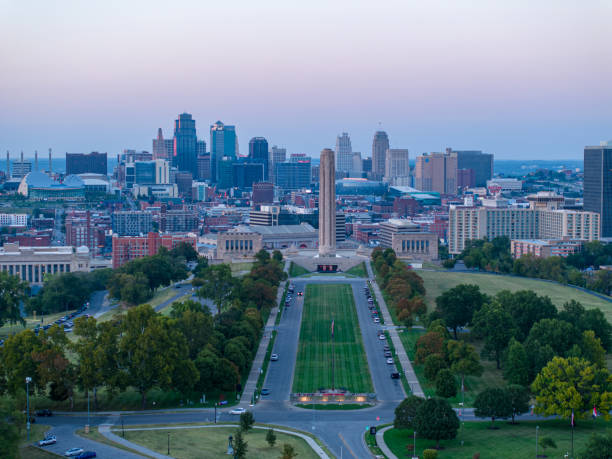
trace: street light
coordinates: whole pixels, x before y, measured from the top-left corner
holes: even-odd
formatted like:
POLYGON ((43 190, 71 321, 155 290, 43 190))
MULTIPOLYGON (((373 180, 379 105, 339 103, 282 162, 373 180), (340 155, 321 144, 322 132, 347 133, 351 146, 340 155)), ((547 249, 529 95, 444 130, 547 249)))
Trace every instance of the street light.
POLYGON ((416 452, 416 435, 417 433, 415 429, 413 432, 413 458, 415 458, 417 457, 416 452))
POLYGON ((27 408, 27 422, 26 426, 27 430, 27 440, 29 443, 30 437, 30 426, 29 405, 29 383, 33 381, 31 377, 26 377, 25 380, 26 384, 26 388, 27 408))
POLYGON ((536 426, 536 459, 538 458, 538 440, 539 426, 536 426))

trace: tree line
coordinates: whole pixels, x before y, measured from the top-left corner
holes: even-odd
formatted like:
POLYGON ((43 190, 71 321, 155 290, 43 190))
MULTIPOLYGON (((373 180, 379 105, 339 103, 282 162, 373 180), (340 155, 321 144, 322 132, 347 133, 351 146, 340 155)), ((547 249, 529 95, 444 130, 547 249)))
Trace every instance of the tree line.
MULTIPOLYGON (((466 247, 456 259, 462 259, 468 268, 475 268, 485 271, 551 280, 561 283, 575 285, 608 295, 612 292, 612 272, 605 270, 597 270, 602 266, 612 264, 612 244, 605 244, 599 241, 588 242, 584 244, 582 251, 565 257, 552 256, 543 259, 529 254, 513 260, 510 251, 510 242, 509 237, 495 237, 490 242, 487 238, 468 241, 466 247), (596 271, 586 270, 593 267, 596 271)), ((445 263, 445 267, 453 267, 454 263, 445 263)))

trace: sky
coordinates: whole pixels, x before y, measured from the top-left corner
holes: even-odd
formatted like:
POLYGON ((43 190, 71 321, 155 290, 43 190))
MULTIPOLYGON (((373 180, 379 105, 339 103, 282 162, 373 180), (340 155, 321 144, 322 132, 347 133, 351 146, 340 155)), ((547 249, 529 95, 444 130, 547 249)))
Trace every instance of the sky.
POLYGON ((57 156, 67 152, 105 151, 113 155, 126 148, 151 151, 151 141, 161 126, 166 137, 172 137, 173 121, 180 112, 193 114, 199 136, 209 142, 209 125, 217 120, 236 125, 241 155, 248 152, 248 139, 260 135, 291 152, 317 156, 321 149, 334 146, 337 134, 349 132, 354 150, 370 157, 373 133, 381 128, 389 134, 391 148, 408 148, 412 158, 424 152, 477 148, 495 154, 496 159, 582 159, 583 147, 612 139, 612 50, 610 34, 612 4, 611 0, 415 1, 234 0, 230 1, 0 0, 0 151, 18 155, 22 149, 28 157, 52 147, 57 156))

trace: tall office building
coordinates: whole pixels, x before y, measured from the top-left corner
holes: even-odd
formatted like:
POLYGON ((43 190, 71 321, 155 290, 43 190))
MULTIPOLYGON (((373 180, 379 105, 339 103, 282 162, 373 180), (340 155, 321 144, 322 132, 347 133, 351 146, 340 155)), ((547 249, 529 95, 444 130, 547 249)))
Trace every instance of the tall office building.
POLYGON ((264 180, 268 180, 269 176, 269 155, 268 144, 267 140, 263 137, 253 137, 249 142, 249 161, 252 163, 263 164, 264 168, 264 180))
POLYGON ((415 174, 415 188, 424 191, 435 191, 441 194, 456 194, 457 190, 457 156, 447 153, 431 153, 416 157, 415 174))
POLYGON ((601 229, 601 237, 605 238, 612 237, 612 141, 609 142, 604 142, 599 146, 587 146, 584 150, 584 190, 583 194, 584 206, 584 211, 590 211, 600 213, 601 229))
POLYGON ((386 152, 389 148, 389 139, 387 133, 383 131, 377 131, 374 136, 372 146, 372 174, 374 179, 381 180, 385 173, 385 166, 386 152))
POLYGON ((199 155, 197 159, 198 169, 198 173, 197 177, 199 181, 207 180, 211 180, 211 165, 210 152, 203 155, 199 155))
POLYGON ((174 139, 164 139, 163 135, 162 128, 159 128, 157 138, 153 140, 152 150, 153 154, 153 159, 162 159, 170 161, 172 159, 174 151, 174 139))
POLYGON ((402 177, 408 177, 410 173, 409 160, 409 151, 406 149, 388 149, 386 153, 385 166, 385 182, 393 183, 395 179, 402 177))
POLYGON ((363 164, 360 152, 353 152, 352 157, 352 164, 351 173, 348 175, 351 177, 361 177, 362 175, 362 170, 363 164))
POLYGON ((311 182, 311 162, 310 158, 303 154, 292 154, 289 162, 280 163, 276 165, 275 174, 275 185, 285 190, 297 190, 307 188, 311 182))
POLYGON ((286 162, 286 148, 280 148, 275 145, 271 149, 271 158, 270 176, 271 180, 274 180, 276 174, 275 169, 276 164, 286 162))
POLYGON ((235 126, 225 125, 220 121, 217 122, 210 126, 210 141, 211 163, 211 176, 213 181, 219 181, 219 164, 225 157, 231 160, 235 160, 238 152, 237 141, 235 126))
POLYGON ((482 187, 486 186, 486 182, 492 178, 493 174, 493 154, 485 153, 481 151, 454 151, 447 147, 447 153, 454 154, 457 156, 457 169, 473 170, 474 176, 474 186, 478 187, 482 187))
POLYGON ((198 156, 202 156, 206 154, 207 152, 206 145, 207 147, 206 142, 205 140, 197 140, 196 145, 196 151, 198 156))
POLYGON ((351 173, 353 168, 352 165, 353 161, 351 141, 348 133, 343 133, 337 136, 336 143, 335 155, 336 159, 336 171, 346 173, 351 173))
POLYGON ((89 154, 77 153, 66 153, 66 175, 88 173, 94 173, 107 175, 107 153, 93 152, 89 154))
POLYGON ((174 139, 174 149, 172 165, 181 171, 191 172, 195 176, 197 176, 197 142, 195 122, 191 114, 183 113, 175 120, 174 139))

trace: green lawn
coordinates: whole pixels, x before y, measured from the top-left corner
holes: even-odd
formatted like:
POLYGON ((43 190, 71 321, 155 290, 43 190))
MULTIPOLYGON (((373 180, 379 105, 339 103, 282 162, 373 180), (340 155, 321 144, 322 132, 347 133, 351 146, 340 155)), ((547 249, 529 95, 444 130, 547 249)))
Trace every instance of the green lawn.
POLYGON ((367 272, 365 264, 365 262, 363 262, 346 271, 346 274, 355 275, 353 276, 360 277, 367 277, 367 272))
POLYGON ((299 340, 297 362, 294 376, 293 393, 312 393, 320 388, 332 389, 332 363, 331 321, 335 320, 333 352, 335 357, 335 388, 344 388, 355 393, 372 393, 373 388, 365 354, 351 287, 346 284, 310 284, 306 287, 304 308, 299 340))
POLYGON ((293 262, 290 263, 289 273, 289 277, 295 277, 310 273, 309 272, 309 271, 293 262))
POLYGON ((600 308, 606 316, 608 321, 612 322, 612 303, 576 289, 558 284, 535 279, 507 276, 473 273, 418 271, 417 272, 424 280, 426 291, 426 300, 430 311, 435 307, 435 298, 445 291, 461 283, 478 284, 482 292, 492 295, 501 290, 517 291, 522 290, 533 290, 539 295, 549 296, 554 304, 560 307, 566 302, 573 299, 580 302, 587 308, 600 308))
MULTIPOLYGON (((494 361, 490 361, 485 359, 481 359, 481 363, 484 369, 483 373, 480 377, 466 376, 465 381, 465 389, 464 400, 465 406, 469 407, 473 406, 474 400, 478 393, 488 387, 504 387, 507 385, 503 378, 502 371, 497 369, 494 361)), ((416 341, 426 331, 422 329, 407 329, 398 334, 403 344, 408 356, 412 363, 417 377, 426 396, 435 396, 435 383, 427 380, 424 375, 424 365, 418 365, 414 362, 416 341)), ((452 405, 458 407, 462 399, 460 388, 460 380, 458 377, 457 380, 459 390, 457 396, 448 400, 452 405)), ((470 343, 475 346, 478 353, 481 351, 482 343, 470 343)))
MULTIPOLYGON (((235 436, 236 429, 224 427, 210 427, 208 428, 198 428, 169 430, 125 431, 125 438, 130 441, 146 447, 161 454, 168 454, 168 432, 170 435, 170 455, 176 459, 191 458, 227 458, 228 436, 235 436)), ((291 435, 275 432, 277 439, 275 447, 270 447, 265 440, 267 429, 253 429, 243 437, 248 442, 246 458, 277 459, 280 455, 284 443, 290 444, 294 447, 299 459, 314 459, 318 457, 303 439, 291 435)))
POLYGON ((27 316, 25 319, 26 323, 25 328, 19 323, 15 324, 6 324, 0 328, 0 338, 5 338, 10 335, 18 333, 22 331, 27 328, 32 330, 37 325, 45 325, 53 322, 69 313, 74 312, 74 310, 68 310, 70 311, 65 311, 46 315, 42 316, 38 313, 35 319, 33 316, 27 316))
POLYGON ((250 271, 252 268, 254 263, 252 262, 240 262, 236 263, 232 263, 231 262, 230 267, 232 274, 232 275, 236 276, 246 271, 250 271))
MULTIPOLYGON (((489 430, 490 422, 466 422, 455 439, 439 442, 443 448, 438 455, 438 459, 471 459, 475 453, 480 452, 480 459, 524 459, 536 457, 536 443, 535 439, 536 425, 539 425, 539 438, 546 437, 552 437, 558 448, 539 449, 538 454, 547 456, 551 458, 562 458, 566 452, 571 452, 571 433, 569 422, 565 420, 554 420, 537 422, 531 421, 512 425, 504 421, 496 421, 499 430, 489 430)), ((400 458, 405 457, 408 452, 412 455, 413 441, 413 430, 400 430, 392 429, 384 433, 385 444, 400 458)), ((611 428, 605 420, 599 419, 595 421, 588 420, 581 421, 575 429, 574 438, 575 457, 579 454, 593 432, 604 433, 611 428)), ((436 442, 417 438, 416 444, 417 454, 421 458, 424 449, 434 446, 436 442)))

